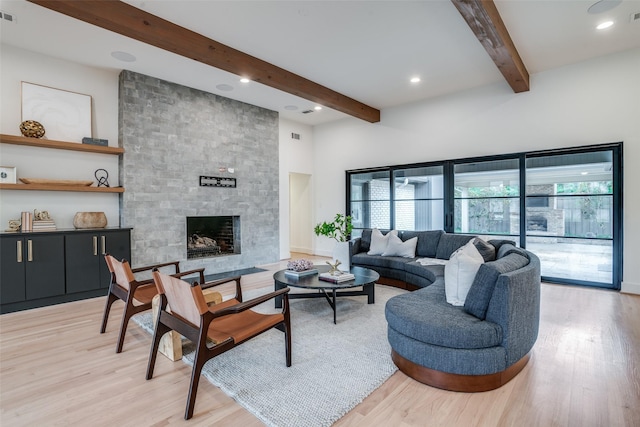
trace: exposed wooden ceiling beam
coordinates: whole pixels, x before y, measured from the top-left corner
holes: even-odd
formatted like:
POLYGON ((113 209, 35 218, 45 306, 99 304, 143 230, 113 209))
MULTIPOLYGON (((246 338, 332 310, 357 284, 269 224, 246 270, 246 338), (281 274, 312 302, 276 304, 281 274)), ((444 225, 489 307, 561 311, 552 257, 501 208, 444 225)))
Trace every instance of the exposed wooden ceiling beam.
POLYGON ((76 0, 27 0, 33 3, 77 19, 211 66, 241 76, 313 102, 342 112, 372 123, 380 122, 380 111, 319 84, 269 63, 223 44, 125 3, 117 0, 80 1, 76 0))
POLYGON ((501 18, 493 0, 452 0, 453 3, 490 56, 509 84, 516 93, 530 91, 529 74, 501 18))

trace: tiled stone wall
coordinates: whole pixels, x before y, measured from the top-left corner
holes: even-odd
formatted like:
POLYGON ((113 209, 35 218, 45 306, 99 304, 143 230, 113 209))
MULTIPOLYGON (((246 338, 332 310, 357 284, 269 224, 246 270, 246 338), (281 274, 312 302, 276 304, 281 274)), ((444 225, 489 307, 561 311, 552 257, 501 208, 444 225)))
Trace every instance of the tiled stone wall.
POLYGON ((278 150, 278 116, 276 112, 126 70, 120 74, 119 99, 119 138, 125 150, 120 166, 120 181, 126 190, 121 196, 121 226, 132 227, 132 257, 134 266, 174 260, 181 260, 182 270, 205 267, 210 274, 274 262, 279 259, 278 150), (240 215, 242 254, 186 261, 186 216, 240 215), (199 175, 233 177, 237 179, 237 188, 199 187, 199 175), (234 168, 234 174, 218 171, 221 167, 234 168))

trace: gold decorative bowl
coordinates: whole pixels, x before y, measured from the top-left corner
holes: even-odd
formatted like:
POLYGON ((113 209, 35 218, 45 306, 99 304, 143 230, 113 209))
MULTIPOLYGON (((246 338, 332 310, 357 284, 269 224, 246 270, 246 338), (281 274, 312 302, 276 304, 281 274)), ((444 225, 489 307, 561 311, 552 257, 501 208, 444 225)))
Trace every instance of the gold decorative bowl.
POLYGON ((40 138, 45 135, 45 130, 42 124, 36 121, 32 120, 26 120, 21 123, 19 127, 22 134, 27 137, 40 138))

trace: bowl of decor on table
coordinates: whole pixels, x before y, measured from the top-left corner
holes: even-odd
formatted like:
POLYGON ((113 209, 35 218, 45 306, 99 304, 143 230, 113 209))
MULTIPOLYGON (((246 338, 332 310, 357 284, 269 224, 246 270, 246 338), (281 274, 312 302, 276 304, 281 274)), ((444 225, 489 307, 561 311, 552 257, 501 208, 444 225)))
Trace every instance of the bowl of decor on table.
POLYGON ((285 271, 285 275, 292 277, 301 277, 316 274, 319 272, 315 267, 312 261, 304 259, 298 259, 292 260, 287 262, 287 268, 285 271))

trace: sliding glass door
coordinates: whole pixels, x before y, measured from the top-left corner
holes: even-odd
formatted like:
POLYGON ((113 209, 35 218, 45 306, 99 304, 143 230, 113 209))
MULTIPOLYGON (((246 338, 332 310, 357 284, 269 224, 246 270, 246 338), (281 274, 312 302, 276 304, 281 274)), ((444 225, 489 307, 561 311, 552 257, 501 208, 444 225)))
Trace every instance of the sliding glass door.
POLYGON ((391 228, 391 193, 390 184, 391 182, 389 170, 385 169, 358 173, 354 173, 350 175, 348 189, 348 211, 352 218, 353 229, 352 237, 360 237, 362 228, 376 228, 386 230, 391 228))
POLYGON ((547 151, 396 166, 347 172, 347 210, 353 217, 353 237, 360 236, 364 228, 411 230, 425 230, 442 229, 448 232, 479 235, 487 239, 508 239, 538 255, 541 259, 543 279, 551 282, 586 285, 619 289, 622 278, 622 143, 547 151))
POLYGON ((410 168, 393 170, 393 178, 394 224, 395 228, 403 230, 421 230, 444 229, 444 199, 443 166, 438 166, 410 168))
POLYGON ((454 232, 458 233, 491 236, 500 235, 511 240, 519 241, 520 211, 519 207, 520 193, 520 185, 519 162, 518 158, 460 163, 454 164, 454 232))
POLYGON ((533 156, 526 158, 526 247, 541 258, 542 276, 551 279, 568 279, 576 283, 614 286, 614 226, 616 215, 614 196, 614 150, 604 150, 580 153, 533 156))

